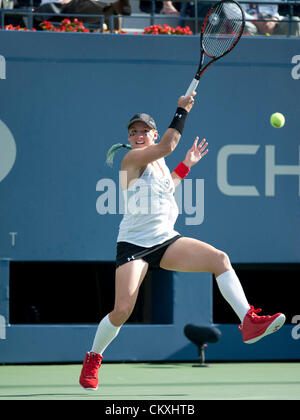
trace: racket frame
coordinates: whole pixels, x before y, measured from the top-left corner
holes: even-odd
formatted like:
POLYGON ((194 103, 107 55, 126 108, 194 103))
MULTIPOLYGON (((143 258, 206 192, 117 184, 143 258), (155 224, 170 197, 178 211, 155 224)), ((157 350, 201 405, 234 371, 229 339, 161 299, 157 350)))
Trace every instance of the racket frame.
POLYGON ((206 15, 203 22, 201 27, 200 38, 200 59, 198 68, 193 80, 190 85, 185 94, 185 96, 190 96, 194 90, 195 92, 199 83, 200 79, 209 66, 230 52, 236 45, 240 39, 244 31, 245 23, 245 16, 244 11, 240 4, 236 1, 232 0, 222 0, 213 5, 206 15), (238 6, 241 11, 242 17, 242 25, 238 35, 236 39, 232 45, 222 54, 220 56, 214 57, 208 54, 205 50, 203 44, 203 38, 207 22, 211 14, 215 8, 224 3, 233 3, 238 6), (204 60, 205 55, 212 59, 202 68, 204 60))

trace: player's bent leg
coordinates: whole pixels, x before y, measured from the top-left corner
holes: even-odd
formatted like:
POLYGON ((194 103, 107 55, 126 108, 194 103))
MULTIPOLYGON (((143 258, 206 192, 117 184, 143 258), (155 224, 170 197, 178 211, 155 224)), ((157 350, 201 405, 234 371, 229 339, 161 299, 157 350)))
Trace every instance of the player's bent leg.
POLYGON ((216 280, 221 293, 225 299, 230 305, 239 318, 241 322, 250 308, 241 285, 237 276, 231 265, 229 258, 227 254, 206 243, 190 238, 180 238, 168 248, 163 257, 160 264, 162 268, 179 271, 190 272, 209 272, 215 275, 216 280))
POLYGON ((209 272, 214 274, 220 291, 224 298, 230 305, 241 321, 240 329, 245 343, 253 343, 259 340, 265 336, 278 330, 285 323, 285 315, 280 313, 270 316, 258 316, 257 314, 261 310, 255 310, 253 306, 250 306, 244 293, 243 289, 237 276, 231 265, 229 258, 224 252, 218 250, 210 245, 194 239, 188 238, 181 238, 169 246, 162 258, 160 265, 163 269, 188 272, 209 272))
POLYGON ((121 266, 116 270, 115 289, 115 303, 113 311, 102 319, 97 329, 93 344, 91 351, 86 353, 81 372, 79 382, 82 387, 87 390, 96 390, 98 387, 98 372, 103 358, 102 354, 107 347, 117 335, 121 327, 128 319, 134 308, 138 294, 139 288, 147 272, 148 264, 142 260, 135 260, 121 266))
POLYGON ((134 308, 140 286, 148 270, 148 263, 141 259, 138 259, 127 263, 117 268, 116 272, 115 287, 115 298, 114 309, 109 315, 111 323, 116 326, 120 326, 125 323, 131 314, 134 308))

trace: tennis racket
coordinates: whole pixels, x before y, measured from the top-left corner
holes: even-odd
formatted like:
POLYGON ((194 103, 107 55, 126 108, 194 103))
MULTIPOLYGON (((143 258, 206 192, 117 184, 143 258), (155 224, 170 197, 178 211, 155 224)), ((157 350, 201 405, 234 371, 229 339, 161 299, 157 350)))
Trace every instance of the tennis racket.
POLYGON ((236 46, 242 35, 245 24, 245 18, 243 9, 235 0, 224 0, 217 3, 210 9, 205 17, 201 28, 200 39, 200 60, 198 70, 185 95, 186 96, 190 95, 197 87, 201 77, 208 67, 216 61, 227 54, 236 46), (205 55, 211 59, 204 67, 203 65, 205 55))

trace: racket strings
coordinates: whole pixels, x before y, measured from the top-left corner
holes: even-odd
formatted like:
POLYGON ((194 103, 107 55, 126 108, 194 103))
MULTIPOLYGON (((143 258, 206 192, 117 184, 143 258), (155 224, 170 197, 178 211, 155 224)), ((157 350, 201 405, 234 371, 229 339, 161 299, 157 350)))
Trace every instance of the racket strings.
POLYGON ((232 48, 237 40, 240 36, 244 26, 243 14, 239 6, 234 3, 222 3, 215 7, 210 14, 206 17, 202 27, 203 37, 202 39, 203 47, 207 55, 211 57, 220 57, 227 51, 232 48))

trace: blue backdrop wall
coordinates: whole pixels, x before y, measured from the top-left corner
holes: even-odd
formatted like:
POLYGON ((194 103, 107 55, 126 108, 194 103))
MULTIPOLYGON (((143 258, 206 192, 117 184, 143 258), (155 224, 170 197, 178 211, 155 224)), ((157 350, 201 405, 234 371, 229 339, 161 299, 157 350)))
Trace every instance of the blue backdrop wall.
MULTIPOLYGON (((30 33, 0 31, 0 282, 0 313, 3 326, 0 342, 0 362, 80 360, 90 343, 97 325, 26 325, 9 325, 9 261, 114 261, 116 240, 122 209, 119 193, 119 164, 124 153, 119 153, 112 169, 105 165, 106 152, 112 143, 127 142, 126 126, 129 119, 135 112, 147 112, 155 118, 161 136, 167 127, 175 110, 178 97, 184 93, 195 71, 198 59, 199 41, 196 36, 184 37, 125 35, 30 33), (45 340, 51 344, 42 355, 39 343, 45 340), (25 351, 13 343, 20 340, 24 341, 25 351)), ((181 234, 198 238, 226 251, 234 263, 300 263, 300 149, 299 134, 300 52, 298 39, 244 38, 232 53, 209 69, 200 83, 195 106, 188 118, 183 137, 177 149, 166 161, 171 169, 182 159, 196 136, 205 137, 209 143, 209 155, 192 170, 191 175, 176 193, 181 212, 176 227, 181 234), (278 111, 286 115, 286 126, 276 130, 269 123, 270 114, 278 111)), ((187 322, 212 323, 212 280, 209 274, 191 274, 175 273, 173 280, 174 319, 171 325, 125 326, 118 339, 107 351, 107 360, 190 359, 196 351, 183 335, 182 329, 187 322), (149 349, 148 341, 161 343, 159 348, 149 349)), ((240 359, 263 358, 272 347, 271 358, 296 358, 299 354, 299 342, 292 337, 290 325, 286 325, 276 336, 256 345, 255 356, 242 342, 236 326, 220 326, 223 332, 222 341, 208 349, 208 357, 215 359, 240 359)))

